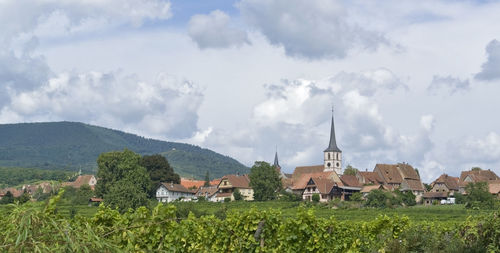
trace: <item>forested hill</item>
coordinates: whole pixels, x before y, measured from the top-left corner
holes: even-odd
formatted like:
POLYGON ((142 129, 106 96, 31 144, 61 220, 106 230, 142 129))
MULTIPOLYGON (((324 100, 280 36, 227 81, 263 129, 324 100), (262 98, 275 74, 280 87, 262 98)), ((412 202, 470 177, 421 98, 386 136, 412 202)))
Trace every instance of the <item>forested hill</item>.
POLYGON ((0 166, 79 170, 90 172, 95 172, 97 158, 100 153, 109 151, 122 150, 126 148, 143 155, 147 154, 162 153, 168 160, 176 172, 182 176, 186 176, 198 178, 203 178, 207 170, 213 178, 233 173, 248 173, 248 168, 234 159, 215 152, 208 149, 204 149, 194 145, 149 139, 119 131, 75 122, 51 122, 45 123, 0 124, 0 166))

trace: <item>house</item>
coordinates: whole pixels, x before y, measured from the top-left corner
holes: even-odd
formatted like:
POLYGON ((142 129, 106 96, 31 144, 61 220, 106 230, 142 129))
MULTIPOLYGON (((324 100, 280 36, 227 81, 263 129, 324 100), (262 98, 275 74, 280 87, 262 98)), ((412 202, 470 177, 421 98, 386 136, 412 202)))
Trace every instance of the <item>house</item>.
POLYGON ((93 175, 79 175, 74 182, 65 182, 62 184, 63 188, 65 186, 70 186, 75 188, 79 188, 83 185, 89 185, 93 191, 95 188, 95 184, 96 186, 97 181, 96 177, 93 175))
POLYGON ((384 184, 384 180, 381 178, 377 172, 371 172, 367 171, 361 172, 363 171, 358 171, 356 174, 356 176, 359 182, 363 185, 379 185, 384 184))
POLYGON ((448 193, 446 192, 425 192, 422 197, 423 199, 423 204, 426 205, 432 205, 434 202, 441 203, 442 200, 447 200, 448 196, 448 193))
POLYGON ((381 190, 390 191, 391 189, 387 186, 380 184, 376 184, 378 185, 366 185, 362 187, 360 191, 365 199, 366 197, 371 191, 376 190, 381 190))
POLYGON ((88 206, 97 205, 99 205, 102 201, 103 203, 103 199, 101 198, 93 197, 89 199, 89 201, 88 206))
POLYGON ((470 183, 485 182, 493 181, 498 180, 500 179, 493 171, 489 170, 473 169, 475 170, 466 171, 462 171, 460 176, 459 183, 459 189, 460 193, 464 194, 466 186, 470 183))
MULTIPOLYGON (((339 176, 333 171, 324 171, 322 170, 318 172, 300 174, 300 175, 297 179, 292 178, 293 182, 291 189, 292 189, 292 192, 303 197, 303 199, 306 199, 304 195, 304 191, 305 191, 310 178, 325 178, 330 180, 335 183, 340 184, 342 184, 342 181, 341 181, 339 176)), ((323 169, 323 166, 320 167, 323 169)))
POLYGON ((421 199, 425 189, 420 177, 415 169, 411 165, 404 163, 399 163, 397 164, 377 164, 374 170, 384 181, 384 185, 386 185, 393 189, 398 189, 401 191, 412 191, 416 197, 416 201, 419 202, 421 199))
POLYGON ((207 187, 201 186, 196 193, 195 196, 199 198, 200 197, 204 197, 207 201, 216 202, 216 198, 215 197, 218 191, 218 190, 217 186, 209 186, 207 187))
POLYGON ((453 177, 446 174, 443 174, 434 181, 429 185, 433 188, 429 191, 432 192, 445 192, 449 194, 447 195, 453 195, 454 193, 459 191, 459 178, 457 177, 453 177))
MULTIPOLYGON (((352 194, 361 190, 361 187, 355 176, 349 175, 342 175, 340 178, 335 171, 326 171, 326 172, 306 174, 302 177, 310 175, 310 176, 306 183, 301 197, 305 200, 312 200, 312 196, 315 194, 319 194, 321 202, 325 202, 337 198, 343 200, 348 200, 352 194)), ((298 188, 303 186, 297 185, 298 188)))
MULTIPOLYGON (((198 189, 203 186, 204 186, 205 182, 204 180, 198 180, 182 178, 180 184, 184 186, 185 188, 190 189, 198 189)), ((211 186, 215 186, 219 184, 220 180, 221 179, 213 179, 215 180, 211 180, 210 183, 211 186)))
POLYGON ((493 195, 498 198, 500 198, 500 180, 495 180, 493 181, 489 181, 488 184, 489 192, 493 195))
POLYGON ((219 190, 216 196, 217 201, 222 201, 226 198, 231 198, 231 200, 234 200, 234 196, 233 194, 236 189, 240 192, 244 200, 250 201, 254 199, 253 196, 253 190, 250 186, 250 180, 247 174, 243 175, 227 175, 223 177, 218 185, 219 190))
POLYGON ((193 191, 189 190, 180 184, 168 183, 160 183, 160 184, 156 191, 156 197, 159 202, 171 202, 178 199, 187 200, 187 201, 191 200, 194 196, 195 195, 193 191))

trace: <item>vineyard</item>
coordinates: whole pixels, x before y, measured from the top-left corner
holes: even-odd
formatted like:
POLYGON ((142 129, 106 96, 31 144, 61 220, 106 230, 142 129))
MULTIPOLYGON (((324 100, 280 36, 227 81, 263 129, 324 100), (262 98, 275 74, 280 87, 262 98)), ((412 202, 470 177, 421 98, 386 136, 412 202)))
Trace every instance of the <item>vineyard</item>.
POLYGON ((223 220, 213 215, 197 217, 191 214, 186 218, 177 218, 175 206, 158 204, 152 211, 144 207, 121 214, 117 211, 103 206, 91 217, 76 216, 72 219, 61 216, 57 211, 57 205, 61 194, 51 199, 45 206, 29 203, 22 205, 10 204, 0 217, 0 251, 19 252, 150 252, 337 252, 500 252, 500 217, 495 213, 467 219, 455 225, 437 222, 413 221, 407 217, 389 216, 382 215, 370 221, 340 221, 332 217, 327 219, 315 216, 312 210, 300 209, 294 217, 285 217, 277 210, 258 211, 254 208, 241 212, 229 212, 223 220))

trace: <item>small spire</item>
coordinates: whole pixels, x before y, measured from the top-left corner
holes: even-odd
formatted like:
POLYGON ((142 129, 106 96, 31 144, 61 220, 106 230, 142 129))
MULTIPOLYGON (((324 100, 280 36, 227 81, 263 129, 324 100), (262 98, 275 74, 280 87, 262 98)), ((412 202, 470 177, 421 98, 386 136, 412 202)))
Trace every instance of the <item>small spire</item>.
POLYGON ((276 147, 274 162, 273 166, 278 167, 280 167, 278 159, 277 146, 276 147))
POLYGON ((332 107, 332 116, 331 125, 330 140, 328 148, 325 150, 323 151, 326 152, 341 152, 341 150, 337 147, 335 133, 334 123, 333 106, 332 107))

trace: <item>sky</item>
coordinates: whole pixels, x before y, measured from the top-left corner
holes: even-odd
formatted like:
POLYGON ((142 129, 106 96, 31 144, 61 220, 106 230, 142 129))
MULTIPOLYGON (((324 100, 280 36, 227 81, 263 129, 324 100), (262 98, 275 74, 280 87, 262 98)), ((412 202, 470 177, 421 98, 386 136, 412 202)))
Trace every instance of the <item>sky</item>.
POLYGON ((248 166, 259 160, 272 162, 276 148, 284 172, 292 172, 296 166, 323 164, 323 150, 327 147, 333 106, 338 147, 343 150, 343 164, 370 171, 379 163, 407 162, 419 169, 422 180, 430 182, 443 173, 456 176, 474 166, 500 173, 500 25, 500 3, 492 1, 425 0, 420 1, 252 0, 225 1, 163 0, 0 0, 0 123, 60 121, 77 121, 125 131, 150 138, 195 144, 235 158, 248 166))

